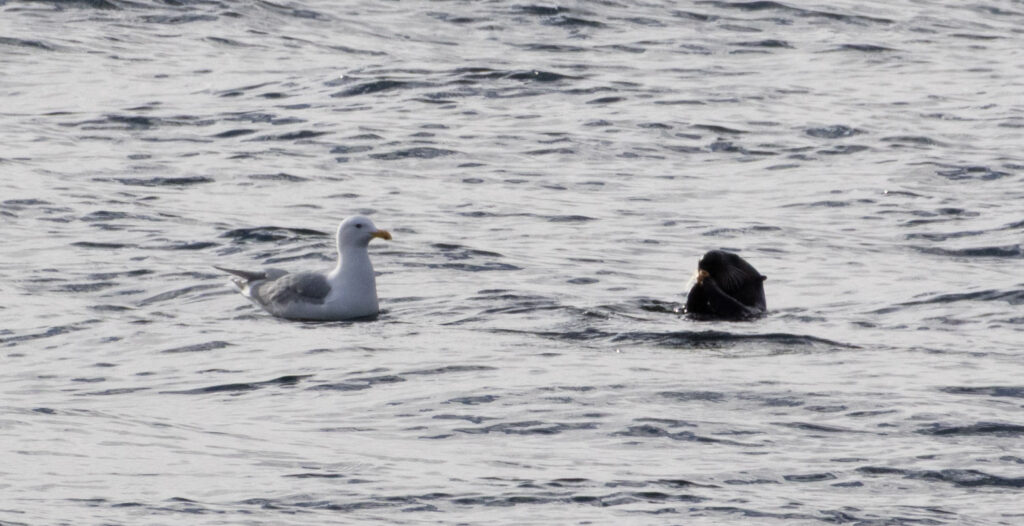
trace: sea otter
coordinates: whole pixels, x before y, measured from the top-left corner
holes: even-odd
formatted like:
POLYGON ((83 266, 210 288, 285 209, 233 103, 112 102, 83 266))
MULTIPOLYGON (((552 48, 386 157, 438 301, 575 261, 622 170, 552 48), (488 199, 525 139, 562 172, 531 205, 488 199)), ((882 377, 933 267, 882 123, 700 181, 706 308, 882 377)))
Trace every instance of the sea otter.
POLYGON ((686 312, 700 319, 715 319, 738 320, 749 319, 763 315, 766 311, 766 303, 763 282, 766 278, 757 271, 753 266, 736 254, 720 250, 713 250, 706 253, 699 262, 696 282, 689 292, 686 304, 686 312))

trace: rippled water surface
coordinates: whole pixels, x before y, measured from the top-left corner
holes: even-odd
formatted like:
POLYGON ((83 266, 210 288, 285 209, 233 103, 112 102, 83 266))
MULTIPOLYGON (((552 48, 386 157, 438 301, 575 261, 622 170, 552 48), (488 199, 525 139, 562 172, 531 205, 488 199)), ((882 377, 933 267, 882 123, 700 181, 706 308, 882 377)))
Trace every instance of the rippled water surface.
POLYGON ((1024 4, 1020 0, 849 2, 429 2, 47 0, 0 2, 0 524, 343 524, 362 523, 621 524, 1021 524, 1024 432, 1024 248, 1024 4), (272 318, 232 291, 213 266, 329 269, 336 223, 355 212, 369 214, 396 239, 370 245, 384 313, 373 322, 301 323, 272 318), (713 247, 737 251, 767 275, 768 317, 747 323, 697 322, 679 314, 698 257, 713 247))

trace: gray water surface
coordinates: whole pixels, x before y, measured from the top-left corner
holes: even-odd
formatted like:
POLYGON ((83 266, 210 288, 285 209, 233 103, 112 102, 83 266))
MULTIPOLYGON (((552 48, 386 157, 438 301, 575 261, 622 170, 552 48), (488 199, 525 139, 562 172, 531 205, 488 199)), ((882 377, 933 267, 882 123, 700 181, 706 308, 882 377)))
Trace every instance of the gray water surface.
POLYGON ((425 2, 52 0, 0 4, 0 524, 722 524, 1020 524, 1023 481, 1024 204, 1024 4, 1014 0, 919 2, 425 2), (384 313, 368 322, 304 323, 274 319, 232 291, 212 265, 326 270, 334 263, 333 231, 342 217, 367 213, 395 239, 370 245, 384 313), (698 322, 679 314, 698 257, 713 247, 737 251, 767 276, 768 317, 748 323, 698 322))

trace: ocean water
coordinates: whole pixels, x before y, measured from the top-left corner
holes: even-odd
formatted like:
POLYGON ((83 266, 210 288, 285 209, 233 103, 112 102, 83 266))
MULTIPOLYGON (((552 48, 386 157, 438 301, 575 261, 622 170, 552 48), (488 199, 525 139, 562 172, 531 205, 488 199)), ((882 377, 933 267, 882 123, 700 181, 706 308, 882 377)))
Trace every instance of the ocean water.
POLYGON ((322 0, 43 0, 0 3, 0 524, 77 524, 1020 524, 1024 519, 1024 350, 1024 1, 849 1, 335 2, 322 0), (383 312, 374 322, 303 323, 274 319, 235 294, 212 265, 324 270, 334 264, 333 229, 354 212, 368 214, 395 239, 371 244, 383 312), (694 321, 679 313, 699 255, 715 247, 736 251, 765 273, 769 316, 743 323, 694 321))

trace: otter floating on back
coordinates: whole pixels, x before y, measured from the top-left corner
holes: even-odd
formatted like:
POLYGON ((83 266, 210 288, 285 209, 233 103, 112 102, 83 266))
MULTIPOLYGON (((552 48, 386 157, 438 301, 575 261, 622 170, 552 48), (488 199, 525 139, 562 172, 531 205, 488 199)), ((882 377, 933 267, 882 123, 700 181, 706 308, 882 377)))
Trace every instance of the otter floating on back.
POLYGON ((696 282, 689 292, 686 304, 686 312, 699 318, 737 320, 749 319, 761 316, 766 312, 766 302, 763 283, 767 276, 762 275, 751 265, 739 256, 728 251, 714 250, 706 253, 699 262, 696 282))

